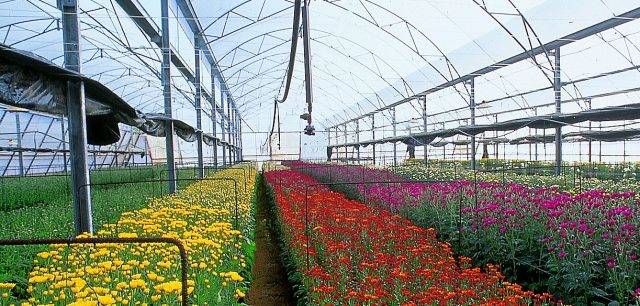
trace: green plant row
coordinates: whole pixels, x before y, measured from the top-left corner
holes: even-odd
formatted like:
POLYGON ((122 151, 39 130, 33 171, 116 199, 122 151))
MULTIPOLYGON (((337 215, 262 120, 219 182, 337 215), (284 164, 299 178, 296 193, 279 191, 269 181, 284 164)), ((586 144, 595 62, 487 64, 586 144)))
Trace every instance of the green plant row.
MULTIPOLYGON (((18 176, 0 177, 0 211, 8 211, 19 208, 46 204, 57 200, 70 199, 72 193, 69 173, 55 173, 55 174, 19 177, 18 176)), ((119 168, 92 171, 90 178, 92 184, 99 184, 130 181, 147 180, 158 178, 162 175, 161 167, 157 166, 140 166, 142 167, 119 168)), ((100 189, 104 188, 107 189, 111 186, 105 185, 94 187, 100 189)))
MULTIPOLYGON (((0 239, 69 237, 74 236, 73 214, 71 197, 58 193, 47 197, 47 201, 36 205, 25 206, 7 211, 0 211, 2 218, 0 225, 0 239)), ((152 181, 152 182, 126 183, 101 186, 92 189, 92 208, 94 228, 98 228, 103 224, 116 222, 123 212, 144 208, 150 198, 157 197, 168 193, 167 183, 160 181, 153 182, 153 176, 146 176, 142 170, 137 178, 132 174, 114 171, 106 176, 101 177, 100 183, 119 182, 152 181)), ((34 246, 26 247, 19 246, 13 247, 6 247, 0 246, 0 282, 15 282, 19 284, 26 284, 29 272, 32 268, 34 255, 47 248, 34 246)), ((179 178, 194 178, 192 169, 180 169, 178 174, 179 178)), ((31 180, 41 179, 42 183, 35 186, 47 185, 50 179, 46 177, 38 177, 31 180)), ((179 181, 179 187, 184 187, 192 181, 179 181)), ((148 169, 147 175, 153 171, 155 176, 159 176, 160 171, 148 169)), ((27 186, 20 186, 21 191, 27 186)))
MULTIPOLYGON (((640 179, 640 162, 634 162, 604 163, 598 162, 564 162, 562 168, 562 175, 571 176, 575 175, 584 177, 601 179, 605 180, 612 179, 631 178, 640 179)), ((489 158, 477 160, 477 169, 483 171, 500 171, 505 170, 511 172, 525 174, 555 175, 555 163, 548 161, 533 161, 514 159, 496 159, 489 158)), ((440 168, 453 168, 457 167, 466 168, 470 167, 470 160, 448 160, 432 159, 427 162, 440 168)), ((413 164, 417 163, 422 164, 425 160, 416 159, 412 159, 407 162, 413 164)))
MULTIPOLYGON (((547 187, 554 186, 562 190, 574 193, 592 189, 600 189, 612 192, 640 191, 640 180, 635 178, 635 173, 631 173, 626 176, 622 174, 617 174, 618 179, 603 179, 586 175, 581 168, 564 168, 563 174, 554 176, 552 167, 542 172, 532 166, 528 168, 521 165, 516 167, 517 161, 504 161, 505 167, 498 167, 492 168, 483 166, 482 163, 488 163, 492 165, 499 165, 498 161, 492 160, 487 161, 481 160, 476 172, 469 170, 467 161, 430 161, 425 165, 423 160, 408 160, 403 165, 393 168, 396 173, 414 180, 434 179, 453 180, 463 179, 492 182, 517 183, 533 187, 547 187)), ((612 165, 607 165, 612 178, 617 168, 612 165)), ((519 161, 524 164, 529 162, 519 161)))

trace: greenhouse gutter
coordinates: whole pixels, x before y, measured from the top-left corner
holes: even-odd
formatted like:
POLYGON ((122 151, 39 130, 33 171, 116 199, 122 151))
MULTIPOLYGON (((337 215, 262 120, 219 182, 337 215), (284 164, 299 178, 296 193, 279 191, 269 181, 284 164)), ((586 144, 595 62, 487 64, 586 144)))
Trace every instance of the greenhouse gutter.
POLYGON ((329 127, 327 129, 333 128, 368 117, 382 111, 394 108, 400 105, 441 90, 450 87, 466 82, 478 76, 481 76, 505 67, 558 48, 565 45, 602 32, 640 18, 640 7, 632 10, 562 37, 535 48, 518 54, 475 71, 416 94, 362 115, 329 127))

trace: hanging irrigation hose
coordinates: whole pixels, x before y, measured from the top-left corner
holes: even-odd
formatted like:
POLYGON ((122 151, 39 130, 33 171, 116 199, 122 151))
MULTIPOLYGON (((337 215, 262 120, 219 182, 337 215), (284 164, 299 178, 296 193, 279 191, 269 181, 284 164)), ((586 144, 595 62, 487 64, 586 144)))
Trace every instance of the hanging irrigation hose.
MULTIPOLYGON (((271 145, 270 140, 273 134, 275 126, 276 120, 276 114, 279 122, 279 117, 278 104, 283 102, 287 99, 290 88, 291 81, 295 62, 295 57, 297 50, 297 44, 300 20, 300 16, 301 0, 295 0, 293 21, 292 30, 291 48, 286 78, 285 87, 282 100, 277 98, 274 101, 274 109, 272 119, 272 125, 269 134, 265 141, 265 145, 268 141, 270 147, 271 145)), ((280 148, 280 125, 278 121, 278 145, 280 148)))
POLYGON ((287 72, 284 94, 282 99, 277 99, 276 97, 276 102, 283 103, 287 99, 289 91, 292 78, 295 61, 295 57, 297 50, 297 45, 300 20, 300 16, 301 0, 297 0, 295 1, 292 31, 291 48, 288 67, 287 72))
POLYGON ((280 115, 279 108, 278 106, 277 119, 277 126, 278 144, 278 148, 280 151, 281 147, 281 128, 280 115))
POLYGON ((278 101, 274 101, 274 106, 273 110, 274 110, 272 117, 273 117, 272 121, 272 125, 269 132, 267 137, 263 146, 268 144, 270 148, 272 145, 270 140, 273 134, 276 125, 276 121, 277 121, 278 131, 277 129, 278 139, 278 149, 280 149, 281 148, 280 143, 280 133, 281 135, 280 126, 280 121, 278 101))

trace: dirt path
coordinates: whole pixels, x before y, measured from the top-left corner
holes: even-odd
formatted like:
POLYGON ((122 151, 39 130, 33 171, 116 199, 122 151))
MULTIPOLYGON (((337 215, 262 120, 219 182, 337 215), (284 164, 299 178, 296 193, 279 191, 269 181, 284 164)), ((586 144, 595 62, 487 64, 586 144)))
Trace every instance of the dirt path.
POLYGON ((256 246, 253 270, 252 269, 253 278, 250 289, 247 295, 247 303, 250 305, 295 305, 292 288, 287 279, 286 271, 282 264, 279 250, 274 232, 272 230, 273 221, 265 195, 263 186, 260 186, 258 190, 259 194, 257 203, 256 230, 256 246))

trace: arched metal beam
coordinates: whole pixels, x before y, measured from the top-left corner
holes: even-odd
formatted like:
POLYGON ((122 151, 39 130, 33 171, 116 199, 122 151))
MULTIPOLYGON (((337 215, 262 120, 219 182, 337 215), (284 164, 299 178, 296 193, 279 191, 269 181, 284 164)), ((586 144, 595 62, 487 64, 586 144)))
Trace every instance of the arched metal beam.
MULTIPOLYGON (((241 47, 257 39, 262 38, 264 43, 264 37, 271 37, 277 39, 281 41, 285 41, 289 42, 290 39, 281 38, 273 35, 274 33, 286 31, 290 31, 290 28, 282 28, 273 30, 262 33, 254 36, 241 42, 234 47, 229 50, 220 57, 218 58, 219 62, 223 61, 226 57, 238 50, 243 50, 247 52, 252 53, 241 47)), ((261 53, 259 49, 257 54, 253 54, 254 56, 261 53)), ((261 42, 260 46, 261 48, 262 44, 261 42)))
POLYGON ((203 28, 202 33, 205 38, 212 37, 214 38, 211 40, 206 40, 204 44, 210 44, 215 42, 225 37, 233 34, 243 30, 256 24, 278 15, 294 7, 292 5, 286 7, 268 15, 264 16, 259 16, 254 20, 235 12, 235 10, 244 5, 252 1, 250 0, 245 0, 245 1, 224 12, 218 17, 213 21, 203 28), (237 15, 245 18, 251 21, 249 24, 242 26, 227 33, 223 33, 226 28, 226 22, 232 12, 237 15), (218 36, 205 34, 208 29, 225 17, 225 24, 223 27, 223 32, 218 36))
MULTIPOLYGON (((433 40, 408 21, 395 13, 383 7, 368 0, 365 1, 374 5, 398 19, 405 24, 410 35, 413 39, 411 28, 432 44, 436 50, 446 61, 449 72, 449 77, 447 76, 421 54, 415 43, 415 39, 413 42, 414 47, 401 39, 383 27, 376 21, 370 19, 347 8, 336 3, 337 1, 324 0, 324 2, 329 4, 344 11, 352 13, 355 16, 379 29, 406 47, 420 57, 431 68, 446 81, 449 81, 460 76, 456 68, 442 50, 437 46, 433 40)), ((468 104, 466 97, 458 89, 454 87, 464 102, 468 104)), ((362 4, 366 11, 366 7, 362 1, 359 2, 362 4)), ((469 94, 467 89, 465 88, 467 95, 469 94)))

